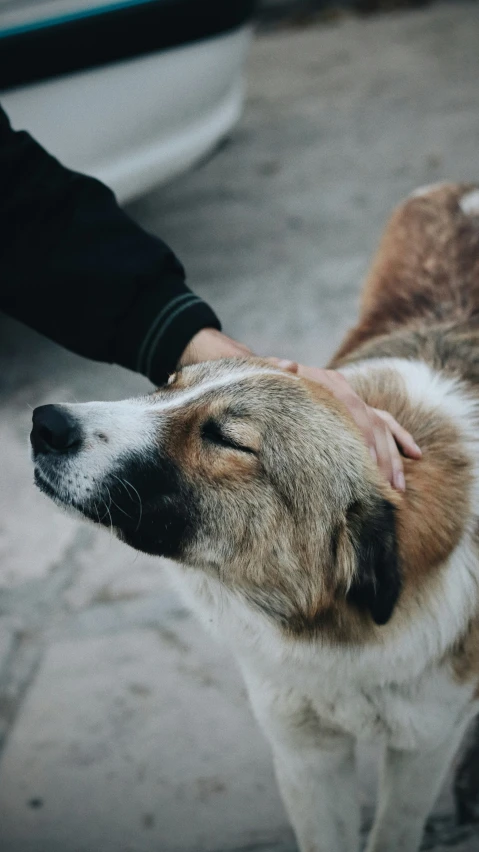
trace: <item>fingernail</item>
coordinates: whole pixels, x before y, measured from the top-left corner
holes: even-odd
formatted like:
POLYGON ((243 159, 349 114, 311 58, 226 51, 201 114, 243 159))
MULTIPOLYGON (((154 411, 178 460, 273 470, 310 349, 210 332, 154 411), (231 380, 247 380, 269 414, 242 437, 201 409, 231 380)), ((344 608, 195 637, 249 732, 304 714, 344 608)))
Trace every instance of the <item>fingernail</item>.
POLYGON ((422 451, 420 447, 414 442, 413 441, 413 446, 416 452, 422 455, 422 451))
POLYGON ((394 483, 397 490, 404 491, 406 490, 406 486, 404 472, 400 471, 394 474, 394 483))
POLYGON ((374 447, 369 447, 369 451, 372 459, 377 465, 377 455, 376 451, 374 447))

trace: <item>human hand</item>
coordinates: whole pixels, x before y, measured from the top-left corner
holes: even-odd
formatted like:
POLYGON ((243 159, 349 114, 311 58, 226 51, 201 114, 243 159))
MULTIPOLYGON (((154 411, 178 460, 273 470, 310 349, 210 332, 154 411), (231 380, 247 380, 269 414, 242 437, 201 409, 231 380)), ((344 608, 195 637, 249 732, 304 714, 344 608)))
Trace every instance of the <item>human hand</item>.
POLYGON ((216 329, 212 328, 204 328, 197 333, 192 339, 184 351, 179 362, 179 366, 183 367, 204 361, 235 357, 242 358, 250 356, 253 354, 250 349, 225 335, 216 329))
POLYGON ((392 416, 389 412, 370 407, 359 397, 341 373, 331 370, 300 365, 295 362, 276 359, 269 359, 276 365, 300 376, 319 383, 328 388, 338 400, 346 406, 363 436, 373 459, 378 465, 383 474, 393 487, 400 491, 406 490, 402 458, 398 448, 399 446, 405 455, 414 459, 419 459, 422 453, 412 437, 392 416))

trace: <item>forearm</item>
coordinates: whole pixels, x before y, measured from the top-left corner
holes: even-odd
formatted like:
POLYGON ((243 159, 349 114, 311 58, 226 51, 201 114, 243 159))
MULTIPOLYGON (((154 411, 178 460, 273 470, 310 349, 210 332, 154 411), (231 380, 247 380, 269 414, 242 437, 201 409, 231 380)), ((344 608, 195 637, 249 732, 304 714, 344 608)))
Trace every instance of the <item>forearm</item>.
POLYGON ((183 268, 167 246, 141 229, 119 208, 112 192, 96 180, 70 171, 62 166, 26 133, 15 133, 0 109, 0 227, 3 241, 0 247, 1 309, 77 353, 98 360, 117 363, 143 373, 159 384, 172 371, 191 338, 203 327, 220 328, 214 312, 186 287, 183 268))

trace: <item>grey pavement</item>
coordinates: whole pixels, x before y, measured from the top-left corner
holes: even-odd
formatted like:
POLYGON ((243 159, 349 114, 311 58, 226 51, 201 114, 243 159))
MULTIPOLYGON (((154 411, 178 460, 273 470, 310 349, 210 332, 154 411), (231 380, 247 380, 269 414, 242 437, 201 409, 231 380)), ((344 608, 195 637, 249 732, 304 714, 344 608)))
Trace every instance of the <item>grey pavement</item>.
MULTIPOLYGON (((9 852, 294 852, 294 842, 276 790, 268 748, 254 721, 235 664, 223 648, 208 637, 167 583, 162 561, 135 554, 102 532, 68 518, 34 490, 27 448, 30 407, 50 401, 119 398, 148 389, 148 382, 123 370, 86 361, 65 352, 9 320, 2 320, 0 338, 0 397, 3 407, 0 429, 0 773, 0 851, 9 852)), ((248 97, 244 117, 227 145, 199 169, 131 206, 131 215, 171 244, 188 268, 191 285, 217 309, 227 331, 260 352, 294 357, 307 363, 324 364, 355 317, 362 278, 391 207, 416 186, 447 178, 470 180, 479 178, 479 6, 463 3, 368 19, 345 18, 336 25, 264 35, 256 40, 250 60, 248 97)), ((455 827, 448 780, 425 837, 425 850, 471 852, 479 847, 479 832, 455 827)), ((375 788, 374 750, 361 751, 360 772, 365 823, 370 820, 375 788)))

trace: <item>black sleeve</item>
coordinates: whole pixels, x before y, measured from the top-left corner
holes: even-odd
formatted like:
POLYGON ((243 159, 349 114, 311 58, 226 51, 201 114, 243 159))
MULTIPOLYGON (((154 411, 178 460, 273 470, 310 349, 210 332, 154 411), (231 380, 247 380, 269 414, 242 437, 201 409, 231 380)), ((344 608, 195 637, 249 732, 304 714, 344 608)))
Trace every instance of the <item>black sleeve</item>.
POLYGON ((205 327, 221 328, 213 311, 186 287, 183 267, 163 242, 142 230, 120 209, 112 192, 98 180, 67 170, 25 132, 14 132, 0 107, 0 309, 75 352, 93 359, 120 364, 145 375, 159 385, 172 372, 184 348, 197 331, 205 327))

